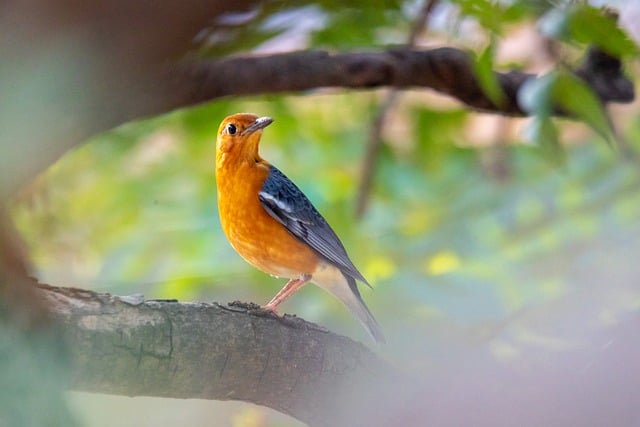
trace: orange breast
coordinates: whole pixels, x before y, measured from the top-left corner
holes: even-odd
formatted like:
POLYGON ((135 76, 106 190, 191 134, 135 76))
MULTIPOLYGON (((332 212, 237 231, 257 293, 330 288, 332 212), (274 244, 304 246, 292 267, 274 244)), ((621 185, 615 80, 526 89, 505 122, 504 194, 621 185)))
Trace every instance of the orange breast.
POLYGON ((258 195, 263 183, 269 172, 268 165, 252 162, 243 162, 231 168, 218 168, 216 172, 218 195, 218 209, 223 230, 234 249, 248 262, 257 268, 273 276, 290 278, 297 277, 301 274, 312 274, 318 263, 318 256, 312 249, 289 233, 284 226, 271 217, 264 209, 259 200, 258 195))

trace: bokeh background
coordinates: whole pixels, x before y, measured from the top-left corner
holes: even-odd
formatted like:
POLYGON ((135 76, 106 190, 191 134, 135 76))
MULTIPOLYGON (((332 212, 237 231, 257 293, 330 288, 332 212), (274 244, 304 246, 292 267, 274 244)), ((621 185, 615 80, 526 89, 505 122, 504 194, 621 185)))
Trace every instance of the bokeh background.
MULTIPOLYGON (((266 303, 284 283, 250 267, 231 249, 221 231, 217 214, 214 170, 216 129, 225 115, 247 111, 276 118, 264 134, 261 153, 300 186, 341 237, 353 259, 375 290, 362 289, 363 296, 385 331, 389 344, 375 350, 398 367, 427 375, 474 363, 525 374, 553 363, 564 355, 584 354, 572 368, 585 371, 615 339, 605 331, 636 317, 640 308, 640 158, 640 109, 638 103, 608 108, 620 142, 611 144, 584 123, 555 119, 558 143, 541 143, 531 119, 517 119, 473 112, 452 100, 424 90, 404 91, 387 111, 381 135, 384 144, 374 164, 363 164, 373 123, 388 89, 355 91, 325 89, 299 94, 227 99, 124 125, 96 136, 64 156, 16 196, 11 206, 13 217, 28 246, 39 281, 55 285, 74 286, 123 295, 139 292, 150 298, 228 302, 238 300, 266 303), (364 214, 355 215, 363 168, 373 168, 374 182, 364 214)), ((372 49, 405 43, 422 5, 421 1, 359 2, 268 2, 251 9, 225 14, 199 36, 204 42, 200 54, 215 57, 233 54, 269 53, 308 48, 333 50, 372 49)), ((494 66, 544 72, 558 62, 575 62, 584 52, 584 44, 549 39, 557 19, 549 2, 492 2, 462 0, 437 2, 416 42, 417 47, 456 46, 480 53, 492 48, 494 66)), ((71 392, 67 398, 76 417, 86 426, 230 425, 235 426, 294 426, 300 423, 266 409, 241 403, 118 397, 71 392)), ((283 305, 282 309, 371 345, 356 321, 331 296, 309 285, 283 305)), ((634 2, 602 2, 620 9, 620 23, 633 38, 640 35, 637 19, 640 9, 634 2)), ((637 64, 629 62, 627 73, 638 76, 637 64)))

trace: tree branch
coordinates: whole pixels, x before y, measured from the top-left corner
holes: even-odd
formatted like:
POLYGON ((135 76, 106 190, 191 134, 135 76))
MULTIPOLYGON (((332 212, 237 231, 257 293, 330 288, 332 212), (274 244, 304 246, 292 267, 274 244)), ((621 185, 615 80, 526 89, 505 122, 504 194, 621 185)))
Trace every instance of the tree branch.
MULTIPOLYGON (((189 105, 231 95, 252 95, 268 93, 294 92, 325 87, 366 88, 389 86, 400 88, 425 87, 452 96, 472 108, 482 111, 518 116, 527 114, 518 104, 518 91, 527 79, 537 78, 533 74, 515 71, 505 73, 495 72, 505 97, 505 102, 499 105, 494 104, 485 94, 475 77, 472 56, 467 52, 453 48, 444 47, 430 50, 394 49, 377 52, 348 52, 332 54, 322 51, 303 51, 258 57, 234 57, 208 61, 201 60, 184 63, 174 69, 172 91, 178 96, 174 100, 175 106, 189 105)), ((585 60, 576 72, 594 91, 603 102, 631 102, 634 97, 633 83, 622 73, 620 61, 597 49, 589 49, 585 60)))
POLYGON ((40 289, 50 306, 53 317, 61 324, 68 337, 73 361, 72 388, 79 390, 114 394, 246 401, 266 406, 287 414, 313 426, 354 425, 349 419, 359 415, 375 396, 366 392, 368 384, 395 375, 391 367, 362 345, 295 317, 287 316, 281 318, 265 313, 256 306, 236 303, 229 305, 213 303, 180 303, 172 301, 145 301, 141 296, 121 297, 72 288, 62 288, 40 285, 40 289))

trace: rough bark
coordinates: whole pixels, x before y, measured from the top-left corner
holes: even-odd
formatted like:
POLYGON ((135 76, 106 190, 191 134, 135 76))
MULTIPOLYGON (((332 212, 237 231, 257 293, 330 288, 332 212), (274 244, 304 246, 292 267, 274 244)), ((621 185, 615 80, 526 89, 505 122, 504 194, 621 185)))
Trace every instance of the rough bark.
POLYGON ((252 305, 241 304, 225 305, 214 303, 180 303, 173 301, 146 301, 140 296, 121 297, 72 288, 60 288, 42 285, 40 289, 50 307, 54 319, 62 325, 67 337, 73 363, 71 384, 77 390, 114 394, 246 401, 270 407, 314 426, 355 425, 361 410, 373 399, 382 398, 382 392, 366 393, 377 388, 368 386, 395 375, 390 366, 361 344, 295 317, 279 318, 252 305))

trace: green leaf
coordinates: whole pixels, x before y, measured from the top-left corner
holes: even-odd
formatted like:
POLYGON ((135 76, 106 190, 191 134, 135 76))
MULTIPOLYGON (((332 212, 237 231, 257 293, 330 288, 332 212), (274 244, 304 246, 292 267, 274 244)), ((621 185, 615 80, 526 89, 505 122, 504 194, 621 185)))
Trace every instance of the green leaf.
POLYGON ((587 124, 608 142, 612 142, 614 138, 610 122, 600 101, 590 88, 580 79, 574 75, 567 72, 562 72, 557 74, 552 90, 552 100, 565 111, 575 118, 579 119, 587 124))
POLYGON ((534 115, 532 120, 523 132, 523 139, 527 142, 535 144, 539 147, 541 155, 552 164, 558 167, 563 166, 566 162, 566 154, 559 140, 557 130, 551 119, 552 105, 552 97, 558 78, 558 73, 553 72, 539 78, 527 81, 520 90, 519 97, 520 104, 525 110, 534 115))
POLYGON ((488 0, 458 0, 457 2, 460 7, 462 15, 471 16, 478 20, 481 26, 489 30, 494 33, 501 34, 503 9, 499 2, 488 0))
POLYGON ((479 84, 483 91, 496 106, 500 106, 504 104, 505 96, 499 83, 495 72, 494 71, 494 63, 493 59, 495 54, 495 38, 492 36, 490 43, 483 51, 475 62, 474 65, 474 72, 479 84))
POLYGON ((519 102, 523 109, 531 114, 545 118, 550 117, 553 111, 559 109, 573 118, 583 121, 608 142, 612 142, 614 138, 610 122, 600 101, 588 86, 576 76, 566 71, 555 71, 537 79, 533 79, 525 83, 519 92, 519 102))
POLYGON ((518 94, 518 101, 520 106, 527 112, 534 115, 550 115, 551 111, 550 102, 550 94, 556 78, 555 73, 549 73, 549 74, 536 78, 532 78, 526 81, 522 86, 518 94))
POLYGON ((523 139, 528 142, 532 142, 538 146, 540 155, 553 165, 557 167, 564 167, 566 164, 566 153, 562 145, 559 140, 556 127, 551 119, 547 116, 542 115, 540 116, 535 116, 523 132, 523 139))
POLYGON ((546 13, 539 21, 539 27, 542 35, 571 43, 577 43, 596 46, 606 52, 619 58, 630 56, 637 56, 639 52, 638 47, 622 28, 618 26, 616 19, 604 10, 584 4, 571 6, 565 9, 553 9, 546 13))
POLYGON ((615 19, 604 11, 587 5, 584 5, 573 9, 569 16, 569 28, 574 39, 578 42, 597 46, 606 52, 620 58, 638 54, 638 47, 618 25, 615 19))

